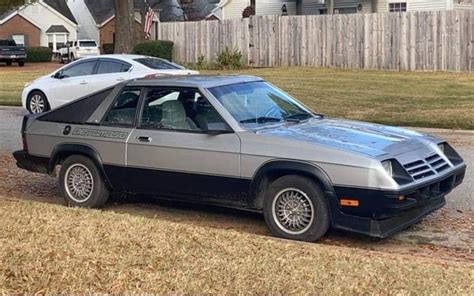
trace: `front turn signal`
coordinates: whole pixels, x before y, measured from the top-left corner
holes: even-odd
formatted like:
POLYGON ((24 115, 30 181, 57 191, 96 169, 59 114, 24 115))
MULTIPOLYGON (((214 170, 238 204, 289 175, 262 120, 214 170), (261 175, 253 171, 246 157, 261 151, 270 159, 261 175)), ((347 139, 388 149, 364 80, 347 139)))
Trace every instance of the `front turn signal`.
POLYGON ((341 199, 340 201, 340 205, 342 206, 357 207, 359 206, 359 200, 353 199, 341 199))

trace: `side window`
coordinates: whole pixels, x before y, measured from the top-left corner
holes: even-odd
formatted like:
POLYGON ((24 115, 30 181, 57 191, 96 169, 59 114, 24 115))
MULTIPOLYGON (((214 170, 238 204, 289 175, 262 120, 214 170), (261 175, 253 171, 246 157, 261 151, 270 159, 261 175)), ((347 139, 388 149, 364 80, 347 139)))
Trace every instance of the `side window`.
POLYGON ((123 90, 120 94, 115 100, 111 108, 108 112, 103 122, 105 124, 125 126, 133 126, 135 118, 137 106, 139 101, 140 95, 141 90, 136 88, 128 88, 123 90))
POLYGON ((92 61, 83 62, 65 69, 62 72, 62 76, 65 78, 70 77, 74 77, 90 75, 92 74, 96 61, 94 60, 92 61))
POLYGON ((97 74, 120 73, 122 70, 123 64, 119 62, 111 61, 103 60, 105 61, 100 61, 98 67, 97 74))
POLYGON ((140 128, 157 129, 167 129, 189 131, 207 131, 210 125, 218 124, 225 128, 227 126, 214 109, 208 102, 196 89, 181 88, 177 89, 169 88, 153 88, 148 90, 145 95, 144 102, 140 124, 140 128))

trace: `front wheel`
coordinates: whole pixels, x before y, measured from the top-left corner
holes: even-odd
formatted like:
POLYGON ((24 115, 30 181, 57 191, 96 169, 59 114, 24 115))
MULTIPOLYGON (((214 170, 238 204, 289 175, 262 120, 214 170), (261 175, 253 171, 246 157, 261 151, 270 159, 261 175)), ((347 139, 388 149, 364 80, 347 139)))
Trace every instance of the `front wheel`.
POLYGON ((11 66, 12 65, 12 61, 7 61, 6 64, 7 66, 11 66))
POLYGON ((59 176, 59 186, 61 194, 66 201, 68 205, 73 206, 96 208, 102 207, 108 199, 109 195, 109 190, 104 182, 100 173, 92 160, 82 155, 74 155, 67 158, 62 165, 59 176))
POLYGON ((19 61, 18 63, 19 67, 23 67, 25 64, 25 62, 23 61, 19 61))
POLYGON ((50 108, 50 106, 46 97, 42 92, 38 91, 33 91, 28 95, 26 107, 31 114, 36 114, 48 111, 50 108))
POLYGON ((330 223, 329 210, 325 195, 318 185, 312 180, 306 177, 295 175, 287 175, 277 179, 271 183, 265 194, 264 201, 264 214, 265 220, 272 233, 276 236, 288 239, 304 241, 315 241, 322 237, 329 230, 330 223))

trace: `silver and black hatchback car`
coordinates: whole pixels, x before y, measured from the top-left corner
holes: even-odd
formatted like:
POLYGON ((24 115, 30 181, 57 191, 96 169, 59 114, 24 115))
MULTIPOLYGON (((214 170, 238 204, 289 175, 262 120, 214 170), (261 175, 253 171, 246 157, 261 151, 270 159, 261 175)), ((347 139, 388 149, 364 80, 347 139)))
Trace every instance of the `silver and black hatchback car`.
POLYGON ((416 222, 445 204, 445 195, 462 182, 466 167, 461 157, 449 144, 438 138, 399 128, 325 117, 317 114, 279 89, 258 77, 244 76, 210 76, 190 75, 149 80, 136 80, 124 82, 40 115, 25 115, 22 128, 24 149, 14 153, 18 166, 31 171, 54 174, 56 166, 60 165, 59 184, 62 195, 71 206, 100 207, 106 202, 111 191, 134 195, 147 195, 175 200, 195 201, 262 212, 269 227, 276 236, 305 241, 316 241, 331 227, 379 237, 386 237, 416 222))

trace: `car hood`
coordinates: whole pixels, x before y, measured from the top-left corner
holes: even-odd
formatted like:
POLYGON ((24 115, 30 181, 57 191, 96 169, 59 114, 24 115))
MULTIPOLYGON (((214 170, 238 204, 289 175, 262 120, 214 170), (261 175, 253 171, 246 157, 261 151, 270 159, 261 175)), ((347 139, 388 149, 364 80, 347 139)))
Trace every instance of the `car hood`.
POLYGON ((409 130, 376 124, 346 120, 323 118, 325 119, 314 119, 305 123, 290 125, 282 125, 278 127, 265 129, 259 131, 256 133, 277 137, 308 142, 316 144, 324 145, 374 157, 379 157, 385 155, 389 155, 394 156, 426 146, 429 142, 436 141, 436 137, 428 136, 409 130))

